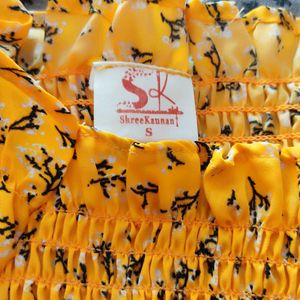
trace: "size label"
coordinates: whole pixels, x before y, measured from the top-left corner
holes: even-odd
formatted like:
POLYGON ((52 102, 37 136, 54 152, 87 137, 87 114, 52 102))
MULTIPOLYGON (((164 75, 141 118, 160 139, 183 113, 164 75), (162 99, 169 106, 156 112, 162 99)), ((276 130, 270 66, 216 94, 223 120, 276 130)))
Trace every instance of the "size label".
POLYGON ((188 74, 183 73, 173 70, 146 65, 133 63, 111 62, 95 63, 91 74, 90 84, 94 92, 94 125, 97 129, 114 133, 121 136, 135 139, 142 142, 179 139, 190 140, 198 140, 197 122, 192 81, 188 74))

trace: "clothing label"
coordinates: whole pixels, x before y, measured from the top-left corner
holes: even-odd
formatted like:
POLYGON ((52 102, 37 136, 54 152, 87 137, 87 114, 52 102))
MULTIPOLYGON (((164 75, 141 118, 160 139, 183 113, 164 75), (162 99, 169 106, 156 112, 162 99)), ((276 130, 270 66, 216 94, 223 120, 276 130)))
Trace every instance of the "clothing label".
POLYGON ((133 63, 111 62, 96 62, 94 65, 91 75, 90 85, 94 91, 94 124, 97 129, 114 133, 124 137, 132 138, 143 142, 180 139, 191 140, 198 140, 197 122, 192 81, 189 75, 175 70, 161 68, 154 66, 133 63))

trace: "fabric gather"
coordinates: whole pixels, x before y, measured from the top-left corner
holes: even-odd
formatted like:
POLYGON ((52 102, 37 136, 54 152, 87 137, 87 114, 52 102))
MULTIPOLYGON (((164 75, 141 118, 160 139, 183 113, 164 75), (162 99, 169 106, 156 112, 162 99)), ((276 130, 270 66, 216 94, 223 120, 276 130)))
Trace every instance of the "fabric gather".
MULTIPOLYGON (((113 1, 50 1, 46 13, 33 17, 21 6, 11 6, 15 0, 4 0, 0 5, 24 18, 17 27, 25 23, 22 38, 18 41, 19 57, 10 47, 0 53, 0 299, 72 300, 125 299, 196 300, 221 299, 300 299, 299 268, 300 223, 299 202, 300 189, 299 106, 299 21, 285 10, 260 7, 242 16, 232 2, 209 4, 191 0, 185 8, 182 1, 157 1, 127 0, 118 5, 113 1), (144 143, 93 129, 93 103, 87 74, 94 59, 102 59, 141 62, 171 68, 193 74, 195 97, 199 129, 199 141, 164 141, 144 143), (26 53, 36 39, 28 37, 28 18, 35 18, 34 29, 46 32, 41 58, 25 61, 26 53), (150 24, 154 34, 145 36, 150 24), (25 73, 34 67, 35 72, 25 73)), ((2 27, 0 22, 0 49, 9 43, 2 27)))

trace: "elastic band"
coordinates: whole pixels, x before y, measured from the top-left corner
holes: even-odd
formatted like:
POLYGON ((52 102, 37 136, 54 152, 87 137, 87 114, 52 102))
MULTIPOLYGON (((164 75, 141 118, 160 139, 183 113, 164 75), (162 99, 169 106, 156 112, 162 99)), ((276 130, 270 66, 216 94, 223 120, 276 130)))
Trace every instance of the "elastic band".
POLYGON ((209 143, 223 143, 227 142, 232 143, 236 143, 241 142, 241 143, 265 141, 271 141, 276 142, 286 140, 296 140, 300 139, 300 133, 286 133, 288 134, 270 135, 264 135, 244 136, 237 136, 239 137, 231 136, 211 136, 202 138, 198 138, 200 142, 209 143))
POLYGON ((300 77, 284 78, 274 78, 260 79, 256 78, 244 77, 240 76, 242 77, 231 77, 209 78, 200 80, 198 80, 194 78, 192 83, 196 86, 204 86, 219 83, 241 83, 257 85, 273 85, 295 83, 299 83, 300 81, 300 77))
MULTIPOLYGON (((113 249, 103 249, 100 253, 110 253, 117 256, 121 255, 124 256, 136 255, 140 256, 144 255, 153 257, 155 256, 170 257, 174 259, 178 258, 195 259, 195 258, 200 259, 209 259, 216 260, 222 262, 232 262, 236 261, 236 257, 218 256, 213 256, 201 254, 200 255, 192 254, 194 255, 182 254, 176 254, 170 251, 139 251, 133 250, 125 251, 113 249)), ((93 253, 93 246, 88 246, 84 247, 79 244, 61 243, 54 240, 20 240, 18 244, 20 245, 24 244, 28 242, 39 245, 45 247, 50 247, 56 249, 62 248, 65 249, 70 249, 88 253, 93 253)), ((283 258, 282 261, 275 260, 268 257, 267 259, 247 257, 245 256, 239 256, 240 263, 246 263, 257 264, 255 263, 264 264, 267 262, 278 267, 283 266, 295 266, 300 267, 300 262, 289 262, 283 258)))
MULTIPOLYGON (((166 223, 169 224, 175 222, 181 222, 184 226, 189 227, 197 226, 202 227, 207 226, 213 229, 218 228, 229 231, 236 230, 248 230, 250 227, 253 228, 264 231, 269 231, 274 233, 289 232, 299 232, 299 227, 283 227, 273 228, 261 227, 254 225, 247 224, 241 225, 234 224, 233 226, 213 223, 208 221, 204 221, 200 219, 188 220, 190 219, 174 219, 162 217, 161 218, 149 217, 148 215, 146 219, 142 217, 138 219, 131 218, 127 216, 109 216, 99 215, 88 213, 83 216, 96 220, 102 220, 106 222, 125 222, 132 223, 138 225, 145 223, 158 223, 162 224, 166 223)), ((47 214, 59 214, 57 213, 72 215, 77 216, 78 213, 78 209, 73 211, 69 210, 50 209, 46 209, 44 212, 47 214)))
POLYGON ((49 286, 58 285, 62 286, 64 284, 68 286, 78 287, 93 288, 103 290, 107 292, 108 290, 113 289, 118 291, 127 290, 130 292, 137 290, 145 293, 149 293, 153 294, 154 290, 158 291, 162 290, 172 292, 181 292, 185 294, 195 294, 204 296, 206 295, 211 296, 221 294, 224 296, 227 296, 239 298, 250 297, 246 299, 257 299, 257 297, 264 299, 268 299, 289 300, 291 296, 278 296, 278 294, 274 295, 256 294, 249 292, 243 292, 242 294, 240 290, 236 291, 232 290, 228 291, 214 287, 214 292, 208 291, 203 291, 203 288, 194 288, 188 287, 183 289, 181 288, 174 288, 155 286, 148 287, 136 285, 125 286, 118 284, 102 284, 97 281, 93 282, 91 281, 82 283, 84 282, 73 280, 62 280, 60 279, 56 280, 52 278, 50 279, 44 279, 40 277, 33 278, 35 277, 26 278, 21 276, 8 278, 7 276, 4 278, 0 278, 0 282, 12 282, 23 283, 27 281, 37 283, 43 284, 49 286))
POLYGON ((217 113, 228 112, 228 113, 233 112, 238 112, 259 113, 271 113, 283 111, 294 110, 300 110, 300 104, 282 104, 284 105, 270 106, 257 107, 249 106, 238 106, 218 107, 211 107, 207 109, 201 110, 202 109, 197 109, 197 114, 200 115, 205 115, 213 113, 217 113))

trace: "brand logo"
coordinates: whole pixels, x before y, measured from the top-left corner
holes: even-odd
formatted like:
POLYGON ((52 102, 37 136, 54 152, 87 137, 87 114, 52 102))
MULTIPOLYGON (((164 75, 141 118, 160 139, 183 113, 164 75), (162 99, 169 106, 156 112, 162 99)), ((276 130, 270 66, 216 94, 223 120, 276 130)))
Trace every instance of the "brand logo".
POLYGON ((138 68, 128 68, 125 73, 122 79, 122 86, 125 90, 124 95, 126 95, 117 105, 117 112, 120 116, 119 120, 121 124, 146 125, 145 134, 147 136, 151 136, 153 131, 152 126, 158 125, 179 127, 179 117, 184 114, 173 99, 168 94, 168 88, 171 88, 168 73, 159 70, 155 70, 138 68), (129 97, 132 99, 124 99, 129 97))

